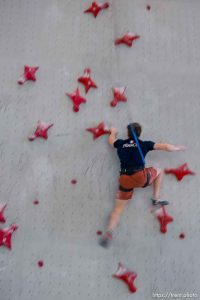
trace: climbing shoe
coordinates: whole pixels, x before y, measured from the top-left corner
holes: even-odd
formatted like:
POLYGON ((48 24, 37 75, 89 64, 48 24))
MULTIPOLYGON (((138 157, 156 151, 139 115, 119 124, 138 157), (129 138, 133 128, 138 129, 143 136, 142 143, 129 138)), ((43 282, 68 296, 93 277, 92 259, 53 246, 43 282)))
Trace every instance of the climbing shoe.
POLYGON ((151 198, 152 204, 153 206, 160 205, 162 206, 170 204, 169 203, 169 202, 165 200, 159 200, 151 198))
POLYGON ((99 243, 102 247, 107 248, 109 247, 113 238, 113 235, 111 231, 107 231, 101 238, 99 242, 99 243))

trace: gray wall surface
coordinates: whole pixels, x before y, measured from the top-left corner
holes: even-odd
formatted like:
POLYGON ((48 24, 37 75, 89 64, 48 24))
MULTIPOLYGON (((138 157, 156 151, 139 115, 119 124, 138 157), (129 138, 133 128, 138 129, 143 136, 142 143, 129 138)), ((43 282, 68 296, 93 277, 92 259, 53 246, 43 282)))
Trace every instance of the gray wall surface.
MULTIPOLYGON (((200 0, 110 0, 110 8, 101 12, 96 19, 82 12, 91 4, 90 0, 0 0, 0 193, 0 204, 7 203, 5 214, 7 218, 6 224, 0 224, 1 229, 16 221, 19 227, 13 235, 12 250, 0 247, 0 300, 97 300, 152 299, 154 293, 197 293, 200 300, 199 245, 200 223, 199 188, 200 184, 198 175, 200 144, 199 140, 200 84, 200 0), (106 135, 93 142, 91 134, 84 129, 95 126, 102 121, 117 128, 119 137, 126 137, 126 125, 133 120, 143 124, 143 139, 187 145, 187 151, 182 153, 151 152, 147 158, 147 166, 174 167, 186 162, 198 176, 187 176, 180 183, 172 176, 165 176, 161 197, 171 202, 166 211, 175 218, 165 235, 160 233, 158 222, 150 212, 151 188, 137 190, 116 232, 111 248, 106 250, 98 245, 97 230, 105 230, 106 223, 113 205, 118 183, 119 162, 115 150, 108 145, 106 135), (72 112, 72 103, 64 93, 74 91, 78 85, 77 78, 82 75, 85 67, 90 67, 98 89, 92 90, 86 95, 87 103, 81 106, 78 114, 72 112), (130 294, 126 285, 112 277, 120 261, 139 274, 135 282, 138 290, 135 294, 130 294), (34 130, 38 120, 54 123, 47 141, 38 139, 31 143, 27 138, 34 130), (39 67, 36 82, 26 82, 22 87, 16 83, 26 64, 39 67), (132 49, 124 46, 115 47, 113 41, 128 30, 140 35, 132 49), (121 103, 115 108, 110 107, 113 86, 126 86, 127 103, 121 103), (44 268, 38 268, 37 260, 44 260, 44 268), (178 238, 181 232, 187 236, 183 241, 178 238), (37 207, 32 203, 36 198, 41 202, 37 207), (73 178, 77 179, 77 185, 70 185, 73 178), (148 3, 152 6, 150 12, 145 8, 148 3)), ((86 96, 83 87, 79 84, 81 95, 86 96)))

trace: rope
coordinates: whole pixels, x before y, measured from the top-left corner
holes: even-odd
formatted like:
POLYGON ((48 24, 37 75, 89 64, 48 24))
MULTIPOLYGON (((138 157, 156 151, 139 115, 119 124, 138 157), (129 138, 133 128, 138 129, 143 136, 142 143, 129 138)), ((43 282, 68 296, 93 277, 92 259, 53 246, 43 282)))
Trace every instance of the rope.
POLYGON ((145 159, 140 146, 139 142, 133 127, 130 125, 128 126, 130 127, 135 143, 137 144, 138 150, 140 154, 144 167, 145 165, 145 159))

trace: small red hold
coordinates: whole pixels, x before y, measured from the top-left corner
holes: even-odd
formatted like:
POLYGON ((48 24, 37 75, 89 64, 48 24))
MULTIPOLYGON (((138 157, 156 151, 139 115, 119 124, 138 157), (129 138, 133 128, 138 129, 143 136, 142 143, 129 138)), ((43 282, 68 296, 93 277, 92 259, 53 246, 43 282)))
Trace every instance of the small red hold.
POLYGON ((189 169, 187 163, 185 163, 180 166, 176 168, 172 169, 165 169, 165 174, 171 174, 175 175, 178 181, 181 181, 182 180, 184 176, 189 175, 195 175, 195 173, 189 169))
POLYGON ((160 209, 155 212, 155 214, 157 218, 160 223, 160 232, 164 234, 165 233, 167 232, 167 225, 174 220, 173 219, 170 215, 168 215, 164 206, 163 205, 160 209))
POLYGON ((93 80, 92 80, 90 76, 91 72, 92 71, 88 68, 87 67, 84 71, 84 75, 83 76, 78 78, 78 82, 83 84, 84 85, 86 94, 88 93, 86 92, 88 92, 90 88, 97 88, 97 86, 93 80))
POLYGON ((39 262, 38 260, 38 265, 41 269, 43 267, 44 263, 41 259, 39 262))
POLYGON ((37 199, 33 201, 33 203, 34 205, 38 205, 39 203, 39 199, 38 201, 37 199))
POLYGON ((4 246, 8 248, 10 251, 12 247, 12 236, 13 232, 17 230, 18 226, 15 224, 13 224, 9 227, 4 229, 0 229, 0 246, 4 246))
POLYGON ((100 230, 99 230, 95 233, 98 235, 102 235, 102 231, 100 230))
POLYGON ((95 1, 93 2, 92 3, 92 4, 88 9, 83 12, 86 13, 91 13, 94 15, 95 19, 101 10, 109 8, 109 4, 108 2, 102 3, 102 4, 95 1))
POLYGON ((110 134, 110 130, 106 129, 105 126, 104 122, 101 122, 99 125, 93 128, 87 128, 86 130, 92 133, 93 134, 93 138, 94 140, 100 137, 100 136, 110 134))
POLYGON ((132 47, 133 43, 133 41, 134 41, 140 38, 140 36, 139 35, 135 35, 131 32, 126 33, 122 38, 120 38, 116 39, 115 41, 115 45, 124 44, 128 46, 128 47, 132 47))
POLYGON ((20 77, 18 81, 18 84, 22 85, 23 84, 27 81, 29 80, 34 81, 36 81, 36 77, 35 75, 36 71, 40 68, 38 66, 36 67, 32 67, 25 65, 24 68, 24 72, 23 76, 20 77))
POLYGON ((35 139, 39 137, 47 140, 48 139, 48 135, 47 131, 54 125, 51 123, 47 123, 40 121, 38 121, 36 130, 33 135, 29 136, 29 141, 34 141, 35 139))
POLYGON ((76 183, 77 185, 77 180, 76 179, 72 179, 71 182, 71 184, 75 185, 76 183))
POLYGON ((150 10, 151 8, 150 4, 149 6, 148 4, 146 7, 147 10, 150 10))
POLYGON ((135 293, 137 290, 137 289, 134 284, 134 280, 136 279, 137 275, 138 274, 129 270, 121 263, 119 263, 118 268, 118 269, 115 274, 112 275, 113 277, 121 280, 125 282, 128 286, 131 293, 135 293))
POLYGON ((6 204, 4 205, 0 208, 0 221, 1 223, 5 223, 6 221, 6 219, 4 215, 4 211, 7 205, 6 204))
POLYGON ((185 234, 184 233, 180 233, 179 237, 180 239, 184 239, 185 238, 185 234))
POLYGON ((117 88, 113 88, 113 95, 114 97, 110 104, 113 108, 114 107, 116 106, 118 102, 126 102, 127 100, 127 98, 125 94, 125 89, 127 88, 123 87, 115 87, 117 88))
POLYGON ((80 95, 78 87, 74 93, 66 93, 67 96, 72 100, 73 104, 73 110, 74 112, 78 112, 79 110, 79 108, 80 104, 85 103, 86 103, 86 99, 81 96, 80 95))

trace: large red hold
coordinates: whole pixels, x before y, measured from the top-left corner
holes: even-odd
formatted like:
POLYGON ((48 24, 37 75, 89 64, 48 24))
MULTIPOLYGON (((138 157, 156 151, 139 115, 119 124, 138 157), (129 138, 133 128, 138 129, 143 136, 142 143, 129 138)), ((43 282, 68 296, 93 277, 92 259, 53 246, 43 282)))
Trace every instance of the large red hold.
POLYGON ((105 126, 104 122, 101 122, 98 126, 91 128, 89 128, 85 129, 93 134, 93 138, 94 140, 100 137, 100 136, 110 134, 110 130, 106 129, 105 126))
POLYGON ((0 246, 4 246, 8 248, 10 251, 12 247, 12 236, 13 232, 17 230, 18 226, 15 224, 13 224, 9 227, 4 229, 0 229, 0 246))
POLYGON ((160 224, 160 232, 164 234, 165 233, 167 232, 167 225, 174 220, 173 219, 170 215, 168 215, 164 206, 163 205, 160 209, 155 212, 155 216, 156 216, 160 224))
POLYGON ((138 274, 129 270, 121 263, 119 263, 118 268, 115 274, 112 275, 113 277, 121 280, 125 282, 128 286, 131 293, 135 293, 137 290, 137 289, 134 284, 134 280, 136 279, 137 275, 138 274))
POLYGON ((125 89, 127 88, 123 87, 115 87, 117 88, 113 88, 113 97, 114 97, 110 104, 113 108, 114 107, 119 103, 117 102, 126 102, 127 100, 127 98, 125 94, 125 89))
POLYGON ((30 136, 28 137, 29 141, 33 141, 37 138, 39 137, 47 140, 48 139, 48 135, 47 131, 54 125, 51 123, 47 123, 39 121, 38 120, 36 131, 30 136))
POLYGON ((35 76, 36 71, 40 68, 38 66, 36 67, 32 67, 25 65, 24 68, 24 74, 19 78, 18 83, 18 84, 22 84, 21 85, 25 83, 25 82, 29 80, 34 81, 36 81, 36 74, 35 76))
POLYGON ((130 32, 126 33, 123 37, 119 38, 118 37, 115 41, 115 45, 124 44, 128 46, 128 47, 132 47, 133 43, 133 41, 134 41, 140 38, 140 36, 138 35, 134 35, 133 33, 130 32))
POLYGON ((171 174, 175 175, 178 181, 181 181, 182 180, 184 176, 189 175, 195 175, 195 173, 189 169, 187 163, 185 163, 180 166, 176 168, 172 169, 165 169, 165 174, 171 174))
POLYGON ((96 18, 99 13, 101 10, 109 8, 109 4, 108 2, 100 3, 99 3, 95 1, 93 2, 92 3, 92 4, 88 9, 83 12, 86 13, 92 13, 95 18, 96 18))
POLYGON ((93 80, 92 80, 90 76, 91 72, 92 71, 88 68, 87 67, 84 71, 84 75, 83 76, 78 78, 78 82, 83 84, 84 85, 86 94, 88 93, 86 92, 88 92, 90 88, 97 88, 97 86, 93 80))
POLYGON ((87 100, 81 96, 80 95, 78 87, 74 93, 66 93, 67 96, 72 100, 73 104, 73 110, 74 112, 78 112, 79 110, 79 108, 80 104, 85 103, 86 103, 87 100))
POLYGON ((6 221, 6 219, 4 215, 4 211, 6 207, 6 204, 4 205, 0 208, 0 221, 1 223, 5 223, 6 221))

